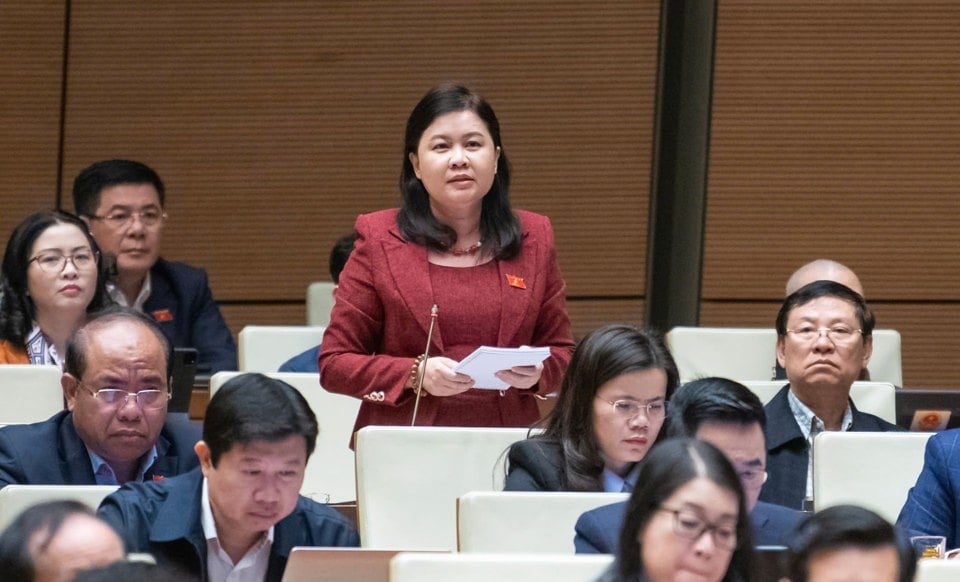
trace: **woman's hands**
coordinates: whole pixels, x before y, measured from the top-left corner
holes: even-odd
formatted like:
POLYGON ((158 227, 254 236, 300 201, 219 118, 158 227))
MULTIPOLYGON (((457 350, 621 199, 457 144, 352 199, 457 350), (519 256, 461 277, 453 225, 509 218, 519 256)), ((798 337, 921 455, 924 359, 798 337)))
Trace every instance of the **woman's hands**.
POLYGON ((474 382, 471 377, 454 372, 453 368, 459 363, 449 358, 441 357, 430 357, 425 363, 423 375, 423 389, 428 393, 434 396, 443 397, 450 396, 464 392, 474 386, 474 382))
POLYGON ((496 372, 495 376, 512 387, 520 389, 528 389, 534 386, 539 380, 543 371, 543 364, 541 363, 534 366, 517 366, 509 369, 496 372))
MULTIPOLYGON (((458 362, 446 357, 432 357, 425 361, 423 376, 423 390, 434 396, 445 397, 461 393, 474 387, 474 380, 469 376, 455 372, 454 369, 458 362)), ((543 371, 543 364, 538 364, 534 366, 518 366, 496 372, 495 376, 512 387, 522 389, 528 389, 537 384, 543 371)))

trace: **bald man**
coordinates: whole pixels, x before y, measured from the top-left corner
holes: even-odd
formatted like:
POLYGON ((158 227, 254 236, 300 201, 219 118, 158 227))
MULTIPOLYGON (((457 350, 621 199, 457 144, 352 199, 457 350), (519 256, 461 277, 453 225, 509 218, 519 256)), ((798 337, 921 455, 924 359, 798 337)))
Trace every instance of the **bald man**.
POLYGON ((840 283, 855 291, 862 296, 864 296, 863 288, 858 277, 851 269, 840 263, 829 259, 817 259, 806 264, 797 269, 789 278, 785 287, 785 297, 790 295, 802 287, 817 280, 828 280, 840 283))

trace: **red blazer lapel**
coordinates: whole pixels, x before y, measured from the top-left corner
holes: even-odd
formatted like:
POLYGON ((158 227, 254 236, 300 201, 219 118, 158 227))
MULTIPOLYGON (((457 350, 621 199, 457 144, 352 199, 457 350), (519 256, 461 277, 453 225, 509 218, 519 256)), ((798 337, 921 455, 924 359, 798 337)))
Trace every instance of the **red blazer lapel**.
MULTIPOLYGON (((405 240, 395 228, 390 228, 391 237, 382 242, 388 270, 410 318, 422 329, 424 341, 429 329, 431 310, 435 300, 428 269, 427 253, 424 247, 405 240)), ((443 342, 440 328, 443 326, 435 325, 431 344, 431 354, 438 355, 443 353, 443 342)))

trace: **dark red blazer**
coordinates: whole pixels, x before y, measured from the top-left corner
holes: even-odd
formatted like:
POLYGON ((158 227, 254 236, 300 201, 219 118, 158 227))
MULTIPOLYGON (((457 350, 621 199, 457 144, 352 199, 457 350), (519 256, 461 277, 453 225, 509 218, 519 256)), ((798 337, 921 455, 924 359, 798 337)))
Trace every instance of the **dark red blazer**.
MULTIPOLYGON (((355 429, 368 425, 409 425, 413 408, 413 391, 405 387, 415 358, 424 351, 432 306, 435 302, 429 274, 426 248, 403 239, 396 224, 396 208, 359 216, 355 226, 358 236, 355 247, 341 275, 335 305, 324 335, 319 361, 321 383, 325 390, 363 398, 355 429)), ((547 217, 518 210, 523 230, 522 250, 516 259, 498 262, 502 298, 498 339, 498 347, 549 346, 551 350, 538 385, 528 390, 509 389, 497 400, 502 426, 527 426, 539 418, 534 394, 545 395, 558 389, 572 354, 573 341, 565 303, 565 286, 556 256, 551 225, 547 217), (525 290, 510 284, 507 275, 522 278, 525 290)), ((422 397, 417 424, 457 426, 461 419, 444 417, 440 410, 442 398, 422 397)), ((442 312, 432 338, 430 355, 444 355, 445 338, 452 343, 457 330, 444 325, 442 312)))

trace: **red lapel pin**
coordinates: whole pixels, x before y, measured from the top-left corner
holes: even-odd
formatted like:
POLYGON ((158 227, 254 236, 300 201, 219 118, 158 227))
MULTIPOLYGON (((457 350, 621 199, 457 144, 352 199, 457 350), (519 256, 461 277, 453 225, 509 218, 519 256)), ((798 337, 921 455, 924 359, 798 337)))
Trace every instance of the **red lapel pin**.
POLYGON ((509 285, 516 288, 521 289, 526 289, 526 287, 523 278, 514 275, 506 274, 506 278, 509 285))
POLYGON ((162 309, 151 312, 153 317, 157 322, 168 322, 173 320, 173 316, 169 309, 162 309))

